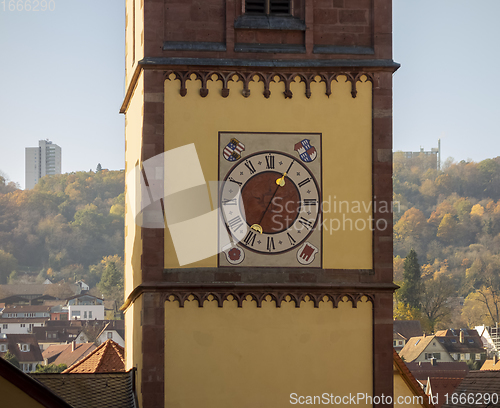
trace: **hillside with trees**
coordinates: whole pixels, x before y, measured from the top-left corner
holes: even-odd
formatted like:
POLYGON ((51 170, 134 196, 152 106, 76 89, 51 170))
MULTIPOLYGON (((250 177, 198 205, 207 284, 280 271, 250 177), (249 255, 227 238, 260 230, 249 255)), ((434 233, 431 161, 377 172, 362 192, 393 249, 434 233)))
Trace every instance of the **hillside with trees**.
POLYGON ((452 158, 446 161, 441 171, 426 168, 424 156, 407 160, 402 153, 395 153, 394 158, 394 238, 394 280, 403 287, 396 296, 397 300, 395 314, 397 318, 419 318, 428 331, 450 326, 463 327, 484 324, 493 325, 500 320, 500 157, 479 162, 453 162, 452 158), (410 304, 403 299, 409 283, 407 256, 419 255, 411 261, 419 266, 419 278, 412 277, 419 282, 417 303, 410 304), (459 314, 448 299, 458 297, 466 298, 462 309, 459 314))
POLYGON ((35 280, 40 282, 48 278, 54 282, 64 280, 67 284, 82 279, 92 287, 99 287, 99 293, 116 292, 123 283, 124 217, 124 171, 100 170, 96 172, 81 172, 45 177, 31 190, 21 190, 13 182, 9 183, 0 175, 0 284, 35 280))

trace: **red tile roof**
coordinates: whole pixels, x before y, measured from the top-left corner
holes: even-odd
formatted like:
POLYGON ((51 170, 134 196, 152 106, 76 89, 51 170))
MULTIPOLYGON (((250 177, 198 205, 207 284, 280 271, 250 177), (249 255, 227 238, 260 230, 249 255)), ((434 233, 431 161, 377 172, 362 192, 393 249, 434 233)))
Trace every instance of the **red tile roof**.
MULTIPOLYGON (((427 382, 427 394, 432 396, 437 399, 438 403, 434 405, 437 408, 441 408, 446 401, 446 395, 450 396, 454 393, 456 388, 460 385, 464 378, 430 378, 427 382)), ((432 401, 435 402, 435 399, 432 401)))
POLYGON ((413 392, 417 396, 421 396, 423 400, 423 406, 427 408, 434 408, 434 405, 429 401, 428 397, 425 393, 403 361, 399 356, 397 352, 393 348, 393 362, 400 374, 403 379, 408 386, 413 392))
POLYGON ((416 379, 423 382, 429 378, 465 378, 469 370, 466 362, 437 362, 433 365, 429 362, 410 362, 405 364, 416 379))
POLYGON ((70 367, 62 373, 100 373, 123 372, 125 371, 125 367, 124 348, 120 346, 112 340, 108 340, 83 359, 71 367, 70 367))
POLYGON ((97 347, 92 343, 75 343, 75 350, 72 349, 72 344, 58 345, 52 345, 47 348, 43 353, 44 359, 47 359, 49 364, 52 363, 57 365, 61 364, 65 364, 69 367, 76 363, 93 351, 97 347))

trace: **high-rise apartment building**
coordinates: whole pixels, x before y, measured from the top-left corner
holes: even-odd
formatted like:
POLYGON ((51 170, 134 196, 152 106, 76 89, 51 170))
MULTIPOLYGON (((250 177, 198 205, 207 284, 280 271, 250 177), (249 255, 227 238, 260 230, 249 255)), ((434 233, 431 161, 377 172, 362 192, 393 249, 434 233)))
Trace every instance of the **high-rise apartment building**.
POLYGON ((25 189, 32 189, 37 183, 40 178, 46 175, 50 175, 61 174, 61 148, 47 139, 48 140, 39 140, 39 147, 28 147, 25 151, 25 189))

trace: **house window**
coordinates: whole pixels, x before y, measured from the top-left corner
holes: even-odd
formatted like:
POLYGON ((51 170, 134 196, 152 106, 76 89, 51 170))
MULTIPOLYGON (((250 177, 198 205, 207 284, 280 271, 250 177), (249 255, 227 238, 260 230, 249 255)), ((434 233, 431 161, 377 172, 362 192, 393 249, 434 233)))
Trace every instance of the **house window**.
POLYGON ((465 360, 465 354, 461 353, 463 354, 460 354, 460 360, 465 360))
POLYGON ((442 359, 441 358, 441 353, 425 353, 425 358, 426 360, 430 360, 430 359, 434 358, 438 360, 442 359))
POLYGON ((92 311, 89 311, 89 319, 92 319, 92 311))
POLYGON ((107 338, 110 339, 112 339, 112 332, 108 332, 107 334, 107 338))
POLYGON ((403 341, 401 340, 399 340, 398 343, 399 346, 403 345, 403 341))
POLYGON ((30 348, 29 345, 30 344, 20 344, 19 347, 22 352, 28 352, 30 348))
POLYGON ((465 359, 468 360, 470 360, 470 353, 466 353, 465 355, 465 359))
POLYGON ((84 319, 87 319, 87 311, 84 311, 84 319))
POLYGON ((245 0, 245 13, 258 15, 281 14, 290 14, 291 0, 245 0))
POLYGON ((393 340, 393 346, 395 347, 397 345, 397 341, 395 340, 393 340))
POLYGON ((2 344, 1 346, 0 344, 0 352, 4 352, 7 351, 7 346, 6 344, 2 344))
POLYGON ((25 324, 21 323, 20 326, 22 328, 26 327, 25 326, 25 324))
POLYGON ((477 360, 481 360, 481 354, 476 354, 475 360, 476 359, 477 360))
POLYGON ((72 311, 71 315, 73 319, 74 318, 80 318, 80 311, 76 310, 77 311, 72 311))
POLYGON ((8 324, 3 324, 2 327, 4 329, 8 329, 8 324))
POLYGON ((459 357, 457 353, 453 353, 452 356, 452 357, 454 360, 458 360, 458 356, 459 357))

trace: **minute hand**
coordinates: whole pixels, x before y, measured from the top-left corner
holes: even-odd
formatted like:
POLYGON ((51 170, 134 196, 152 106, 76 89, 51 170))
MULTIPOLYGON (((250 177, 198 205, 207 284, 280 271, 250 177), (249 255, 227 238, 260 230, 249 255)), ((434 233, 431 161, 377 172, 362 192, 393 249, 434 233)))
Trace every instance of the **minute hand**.
MULTIPOLYGON (((269 202, 262 216, 257 225, 260 227, 257 227, 261 229, 260 225, 266 214, 276 194, 280 187, 284 186, 284 179, 287 173, 284 173, 282 177, 280 179, 276 180, 276 182, 278 185, 269 202), (279 180, 283 179, 283 183, 279 183, 279 180)), ((252 227, 256 226, 255 223, 252 227)), ((259 231, 259 232, 263 233, 260 231, 259 231)), ((290 164, 290 166, 289 169, 291 166, 290 164)))

